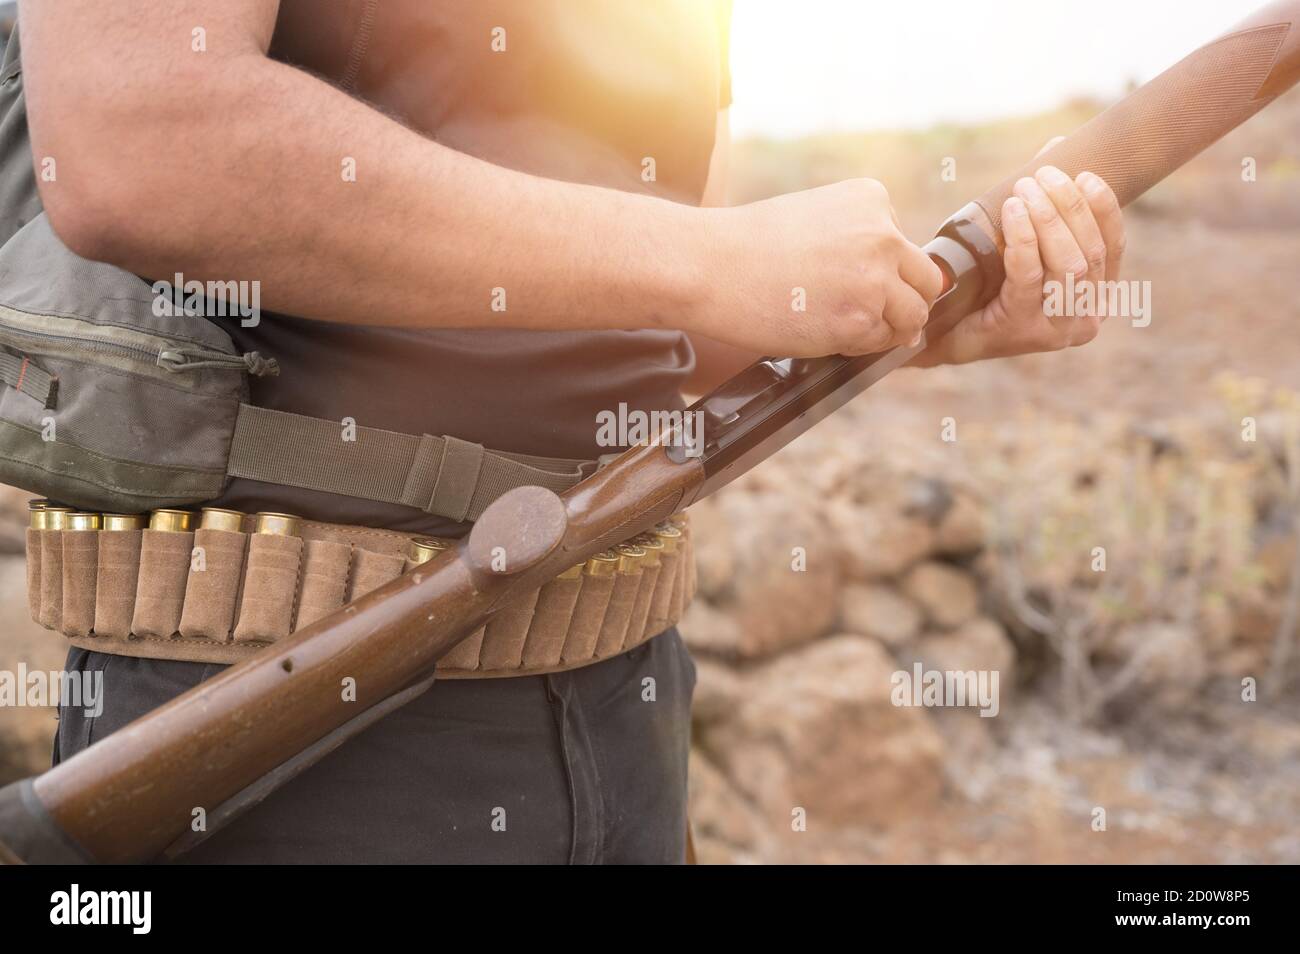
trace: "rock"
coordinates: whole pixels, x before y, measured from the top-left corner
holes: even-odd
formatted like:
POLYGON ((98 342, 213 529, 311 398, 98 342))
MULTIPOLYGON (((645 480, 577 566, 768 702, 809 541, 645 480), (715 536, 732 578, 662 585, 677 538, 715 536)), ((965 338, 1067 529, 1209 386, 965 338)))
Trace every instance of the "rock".
POLYGON ((697 597, 691 604, 679 622, 678 628, 689 648, 702 654, 732 658, 738 657, 741 653, 741 636, 739 626, 731 615, 721 612, 708 602, 697 597))
POLYGON ((909 516, 919 518, 933 525, 938 525, 943 519, 952 507, 954 498, 950 487, 943 480, 932 478, 914 477, 903 482, 900 488, 903 512, 909 516))
POLYGON ((981 587, 986 590, 991 587, 996 587, 999 579, 999 561, 992 549, 984 549, 969 563, 969 570, 980 583, 981 587))
POLYGON ((942 671, 979 672, 999 672, 999 691, 1004 692, 1013 683, 1016 658, 1014 646, 1000 623, 984 616, 970 620, 954 630, 924 633, 916 645, 914 658, 922 663, 924 668, 942 671))
POLYGON ((827 499, 848 494, 847 488, 858 475, 859 461, 845 454, 830 453, 816 456, 806 463, 807 469, 805 480, 807 487, 823 499, 827 499))
POLYGON ((1141 702, 1151 702, 1160 708, 1180 709, 1199 700, 1201 687, 1209 674, 1209 665, 1206 651, 1195 630, 1173 623, 1154 621, 1134 624, 1120 629, 1115 635, 1114 644, 1121 659, 1126 663, 1140 656, 1138 673, 1124 695, 1141 702))
POLYGON ((28 503, 36 494, 5 485, 0 485, 0 554, 24 554, 26 547, 26 529, 29 524, 28 503))
POLYGON ((732 718, 715 729, 713 746, 729 779, 758 810, 762 820, 775 833, 789 834, 793 809, 805 809, 810 830, 830 831, 834 825, 851 823, 882 825, 934 811, 942 790, 943 742, 923 709, 894 706, 891 701, 891 677, 897 666, 879 643, 856 635, 837 635, 773 661, 748 675, 732 718))
POLYGON ((980 550, 984 547, 986 532, 983 511, 969 496, 958 495, 938 526, 935 538, 935 553, 946 556, 964 556, 980 550))
POLYGON ((699 750, 692 750, 689 762, 688 786, 689 812, 698 859, 701 864, 723 864, 746 860, 737 853, 754 850, 762 838, 762 827, 757 815, 719 770, 699 750))
POLYGON ((875 638, 891 648, 899 647, 911 639, 919 632, 924 616, 913 603, 892 587, 880 584, 850 583, 840 593, 839 625, 845 631, 875 638))
POLYGON ((1233 601, 1233 637, 1237 641, 1257 646, 1271 646, 1276 637, 1281 619, 1281 609, 1275 601, 1260 593, 1249 593, 1242 595, 1233 601))
POLYGON ((734 577, 728 590, 729 598, 717 607, 732 617, 738 630, 738 655, 743 658, 758 658, 813 640, 827 631, 834 623, 839 576, 838 562, 829 530, 814 511, 781 493, 726 495, 720 502, 734 537, 734 577))
POLYGON ((995 792, 1006 783, 1006 778, 997 766, 998 747, 991 730, 996 719, 972 717, 972 711, 947 708, 930 709, 931 720, 943 741, 945 756, 943 760, 946 784, 965 797, 977 802, 995 792))
POLYGON ((1230 679, 1240 686, 1240 680, 1247 677, 1255 678, 1257 686, 1262 676, 1266 678, 1268 670, 1268 654, 1256 646, 1239 646, 1217 656, 1213 661, 1213 670, 1216 675, 1230 679))
POLYGON ((825 510, 836 543, 838 558, 845 577, 854 580, 871 580, 896 576, 929 554, 933 547, 935 531, 925 520, 884 508, 874 508, 839 499, 827 503, 825 510))
POLYGON ((694 548, 698 582, 698 595, 714 601, 728 596, 735 569, 734 554, 734 543, 730 524, 715 499, 708 499, 690 508, 691 536, 694 548))
POLYGON ((725 719, 731 714, 742 691, 743 680, 734 670, 705 658, 695 659, 697 676, 692 705, 692 715, 695 723, 706 726, 725 719))
POLYGON ((955 627, 975 616, 979 609, 980 599, 978 589, 969 574, 947 564, 932 561, 915 566, 902 581, 902 591, 923 608, 928 619, 937 626, 948 628, 955 627))

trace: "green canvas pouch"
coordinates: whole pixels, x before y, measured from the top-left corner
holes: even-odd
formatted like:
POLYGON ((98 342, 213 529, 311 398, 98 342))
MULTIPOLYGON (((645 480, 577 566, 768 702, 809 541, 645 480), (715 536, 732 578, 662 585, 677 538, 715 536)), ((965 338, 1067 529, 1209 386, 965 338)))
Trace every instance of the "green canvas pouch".
POLYGON ((372 426, 356 426, 355 437, 343 441, 340 423, 249 404, 249 375, 279 374, 278 363, 255 352, 240 354, 224 328, 255 315, 260 296, 237 282, 148 281, 114 265, 80 258, 61 242, 41 206, 37 177, 58 176, 51 160, 33 156, 28 132, 18 30, 13 32, 0 65, 0 481, 81 510, 124 513, 197 505, 220 496, 234 477, 404 505, 459 521, 475 519, 494 499, 513 487, 533 484, 561 492, 595 470, 597 462, 499 452, 450 436, 399 433, 372 426))

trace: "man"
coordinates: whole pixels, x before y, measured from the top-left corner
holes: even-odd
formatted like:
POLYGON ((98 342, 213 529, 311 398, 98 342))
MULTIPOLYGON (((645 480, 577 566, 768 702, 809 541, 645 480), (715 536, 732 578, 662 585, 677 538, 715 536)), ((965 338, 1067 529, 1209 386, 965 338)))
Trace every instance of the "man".
MULTIPOLYGON (((728 3, 693 0, 536 0, 466 4, 429 0, 229 0, 225 4, 65 1, 20 7, 33 156, 57 159, 58 178, 40 187, 52 228, 73 251, 148 276, 259 280, 266 313, 254 328, 223 323, 241 347, 278 357, 284 373, 253 384, 257 405, 417 434, 443 434, 521 454, 594 459, 598 414, 625 403, 631 410, 681 409, 681 389, 705 390, 759 353, 799 356, 874 352, 916 340, 942 284, 939 269, 899 231, 884 187, 861 179, 735 208, 718 208, 726 152, 728 3), (791 310, 792 289, 805 289, 807 311, 791 310)), ((672 628, 626 654, 569 671, 505 679, 448 680, 360 736, 193 853, 202 861, 494 861, 669 862, 683 859, 692 662, 672 628), (642 698, 644 678, 656 680, 653 704, 642 698)), ((1046 170, 1020 183, 1004 210, 1007 281, 999 298, 922 357, 927 365, 1078 345, 1096 335, 1097 319, 1049 320, 1042 312, 1042 283, 1070 272, 1092 279, 1115 277, 1124 233, 1116 199, 1097 177, 1046 170)), ((104 670, 105 711, 95 721, 64 711, 55 756, 64 758, 211 675, 218 667, 75 651, 68 668, 104 670)), ((335 523, 450 535, 465 529, 411 508, 237 479, 216 505, 247 511, 281 510, 335 523)))

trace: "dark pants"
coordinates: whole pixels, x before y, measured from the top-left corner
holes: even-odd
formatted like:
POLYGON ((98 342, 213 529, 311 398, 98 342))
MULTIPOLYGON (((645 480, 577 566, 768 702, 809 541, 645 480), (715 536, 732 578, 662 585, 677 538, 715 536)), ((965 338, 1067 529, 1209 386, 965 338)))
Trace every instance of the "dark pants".
MULTIPOLYGON (((684 861, 687 764, 695 667, 675 628, 618 657, 576 670, 544 676, 435 682, 433 688, 351 740, 195 849, 185 860, 204 863, 674 863, 684 861)), ((104 708, 99 717, 87 718, 81 708, 61 709, 54 761, 69 757, 221 670, 220 666, 115 656, 74 649, 67 662, 68 671, 103 670, 104 708)))

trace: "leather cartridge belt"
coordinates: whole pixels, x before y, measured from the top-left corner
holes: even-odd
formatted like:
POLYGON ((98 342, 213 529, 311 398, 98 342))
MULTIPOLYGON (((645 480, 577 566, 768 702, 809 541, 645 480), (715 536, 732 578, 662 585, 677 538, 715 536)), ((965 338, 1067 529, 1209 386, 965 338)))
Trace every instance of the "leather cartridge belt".
MULTIPOLYGON (((447 548, 453 541, 369 528, 314 522, 283 514, 246 514, 209 507, 200 512, 161 510, 139 515, 81 513, 43 501, 33 501, 27 539, 27 585, 31 616, 44 627, 63 633, 73 646, 111 654, 223 664, 234 663, 381 586, 447 548)), ((487 624, 452 650, 437 667, 440 677, 464 678, 527 675, 578 668, 630 649, 678 622, 695 589, 694 562, 689 525, 684 513, 569 570, 537 590, 501 608, 487 624)))

